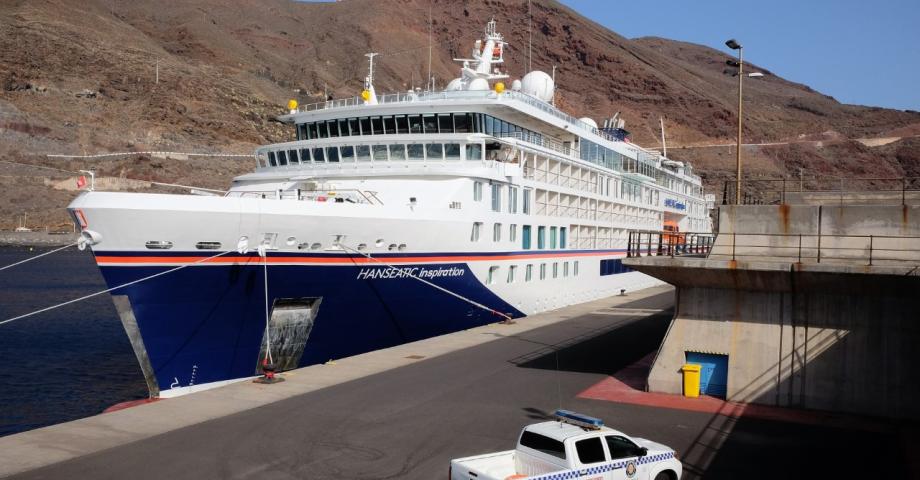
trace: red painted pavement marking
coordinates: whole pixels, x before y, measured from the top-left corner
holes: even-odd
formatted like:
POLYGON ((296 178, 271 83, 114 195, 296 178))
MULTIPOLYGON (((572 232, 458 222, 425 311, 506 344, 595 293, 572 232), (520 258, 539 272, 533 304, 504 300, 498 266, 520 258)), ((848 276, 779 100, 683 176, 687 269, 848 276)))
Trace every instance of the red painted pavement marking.
POLYGON ((814 410, 806 410, 726 401, 713 397, 702 395, 696 398, 690 398, 680 395, 649 392, 645 391, 647 377, 653 361, 654 352, 635 363, 602 380, 578 394, 578 398, 598 400, 619 403, 716 414, 732 418, 742 417, 814 425, 819 425, 887 432, 892 430, 892 425, 884 420, 839 413, 814 410))

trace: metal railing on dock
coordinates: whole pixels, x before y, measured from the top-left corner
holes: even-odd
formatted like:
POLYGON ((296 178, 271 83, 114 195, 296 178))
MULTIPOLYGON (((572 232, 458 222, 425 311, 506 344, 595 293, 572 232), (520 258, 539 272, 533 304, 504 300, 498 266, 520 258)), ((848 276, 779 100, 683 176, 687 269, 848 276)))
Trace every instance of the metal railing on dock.
MULTIPOLYGON (((751 205, 760 204, 767 205, 788 204, 837 204, 842 205, 865 204, 920 204, 920 177, 855 178, 823 177, 824 178, 744 179, 742 183, 742 204, 751 205)), ((736 181, 727 179, 723 186, 722 204, 734 204, 736 197, 736 181)))
POLYGON ((920 237, 912 236, 866 235, 788 234, 751 233, 720 233, 709 254, 709 258, 754 261, 791 261, 797 263, 826 263, 859 265, 900 264, 920 261, 920 237))
POLYGON ((628 241, 627 256, 630 258, 646 256, 687 256, 704 257, 708 255, 714 243, 715 235, 710 233, 679 232, 651 230, 630 230, 628 234, 628 241))

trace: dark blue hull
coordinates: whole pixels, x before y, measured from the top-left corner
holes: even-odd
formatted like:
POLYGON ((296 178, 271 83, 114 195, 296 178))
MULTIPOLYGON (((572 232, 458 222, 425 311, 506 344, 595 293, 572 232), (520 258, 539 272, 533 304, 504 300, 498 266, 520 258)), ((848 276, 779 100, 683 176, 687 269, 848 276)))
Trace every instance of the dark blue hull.
MULTIPOLYGON (((266 324, 263 268, 257 257, 251 263, 195 265, 114 291, 112 295, 126 295, 130 302, 159 390, 253 376, 256 372, 266 324)), ((498 321, 502 318, 412 278, 359 278, 362 269, 386 269, 378 265, 268 265, 268 296, 270 305, 275 299, 310 297, 323 299, 298 366, 315 364, 498 321)), ((524 315, 487 289, 463 263, 439 264, 435 268, 458 268, 463 274, 429 279, 434 283, 488 307, 516 317, 524 315)), ((114 266, 101 264, 101 270, 109 286, 113 287, 172 268, 168 266, 114 266)), ((399 264, 401 268, 429 266, 399 264)))

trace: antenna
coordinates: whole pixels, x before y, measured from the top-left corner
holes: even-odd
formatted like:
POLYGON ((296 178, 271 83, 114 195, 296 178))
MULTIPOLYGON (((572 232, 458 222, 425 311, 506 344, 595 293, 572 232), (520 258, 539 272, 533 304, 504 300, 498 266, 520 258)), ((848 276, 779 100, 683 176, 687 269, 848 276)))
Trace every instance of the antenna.
POLYGON ((532 4, 531 0, 528 0, 528 31, 529 35, 528 58, 528 72, 532 71, 532 38, 533 40, 532 31, 532 4))
POLYGON ((428 66, 427 77, 430 86, 432 75, 431 77, 432 57, 432 10, 433 0, 430 0, 429 4, 428 27, 428 66))
POLYGON ((373 85, 373 61, 375 56, 379 55, 379 53, 373 52, 374 53, 369 53, 365 54, 369 59, 369 71, 368 80, 369 84, 373 85))
POLYGON ((663 121, 663 117, 660 117, 661 139, 663 156, 667 159, 667 151, 665 133, 665 129, 663 121))
POLYGON ((552 100, 551 104, 555 107, 555 103, 556 91, 558 90, 558 86, 556 84, 556 72, 557 66, 553 64, 552 71, 552 75, 553 87, 554 85, 552 100))

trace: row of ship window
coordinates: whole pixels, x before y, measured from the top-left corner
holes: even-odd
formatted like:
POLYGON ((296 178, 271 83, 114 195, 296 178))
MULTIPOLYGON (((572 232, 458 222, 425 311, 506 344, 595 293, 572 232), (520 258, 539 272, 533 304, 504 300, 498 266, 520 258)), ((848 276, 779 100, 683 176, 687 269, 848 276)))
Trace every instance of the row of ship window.
MULTIPOLYGON (((488 271, 486 282, 488 284, 495 284, 499 282, 500 266, 491 266, 488 271)), ((508 266, 508 272, 506 278, 506 283, 513 283, 517 281, 517 273, 519 266, 515 265, 508 266)), ((528 264, 524 266, 524 281, 529 282, 533 280, 535 264, 528 264)), ((545 280, 547 277, 547 263, 541 263, 539 266, 539 280, 545 280)), ((554 279, 559 277, 560 271, 559 266, 560 262, 552 262, 551 267, 551 274, 554 279)), ((566 261, 562 262, 562 276, 567 278, 570 274, 570 262, 566 261)), ((579 276, 579 261, 573 261, 571 267, 571 276, 579 276)))
MULTIPOLYGON (((536 249, 563 249, 567 248, 567 227, 547 226, 537 226, 536 241, 536 249), (547 238, 547 229, 550 235, 547 238)), ((533 250, 532 235, 533 226, 524 224, 521 228, 521 244, 523 250, 533 250)), ((472 227, 471 236, 471 242, 478 242, 482 237, 483 222, 474 222, 472 227)), ((493 242, 502 242, 503 223, 493 223, 493 242)), ((517 242, 517 224, 509 224, 508 233, 510 242, 517 242)))
POLYGON ((297 124, 296 140, 308 140, 354 136, 405 134, 485 133, 489 135, 500 136, 516 134, 526 135, 537 143, 542 142, 542 135, 517 125, 487 114, 463 112, 465 113, 440 113, 359 117, 311 122, 297 124))
POLYGON ((483 149, 481 144, 439 143, 413 143, 409 144, 335 146, 271 151, 267 151, 267 162, 269 167, 319 163, 403 161, 458 161, 462 158, 469 160, 483 160, 483 149))

